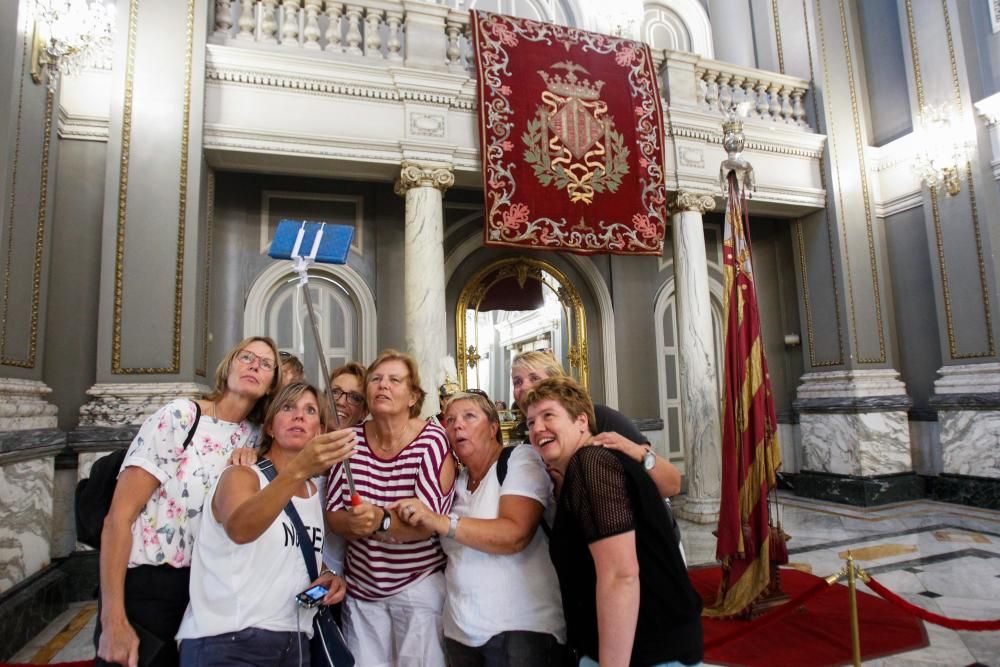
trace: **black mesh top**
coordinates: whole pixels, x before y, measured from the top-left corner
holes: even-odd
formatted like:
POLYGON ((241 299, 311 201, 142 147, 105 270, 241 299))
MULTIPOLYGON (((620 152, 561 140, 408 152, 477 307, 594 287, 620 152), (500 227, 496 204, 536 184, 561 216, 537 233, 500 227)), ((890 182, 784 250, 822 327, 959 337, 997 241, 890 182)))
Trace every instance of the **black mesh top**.
POLYGON ((641 465, 617 451, 594 446, 580 448, 568 464, 550 540, 550 551, 559 579, 570 644, 584 655, 598 660, 598 635, 596 607, 596 574, 589 547, 592 542, 635 530, 640 586, 640 606, 631 665, 649 665, 676 660, 688 664, 702 661, 701 602, 690 582, 673 533, 671 520, 655 485, 641 465))

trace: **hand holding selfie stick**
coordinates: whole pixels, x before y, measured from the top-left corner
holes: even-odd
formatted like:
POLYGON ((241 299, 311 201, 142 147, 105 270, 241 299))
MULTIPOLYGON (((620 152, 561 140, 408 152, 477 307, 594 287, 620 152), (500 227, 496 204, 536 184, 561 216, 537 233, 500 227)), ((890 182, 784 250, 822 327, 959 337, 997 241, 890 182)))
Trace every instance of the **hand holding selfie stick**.
MULTIPOLYGON (((308 285, 308 269, 314 263, 345 264, 353 233, 353 227, 338 225, 329 225, 325 223, 289 220, 281 220, 268 253, 270 257, 278 259, 292 259, 295 263, 294 269, 299 277, 299 285, 304 298, 323 377, 324 392, 337 430, 341 428, 332 391, 330 374, 308 285), (301 254, 303 247, 309 247, 308 255, 301 254)), ((359 506, 362 501, 356 490, 348 459, 342 463, 349 488, 352 506, 359 506)))

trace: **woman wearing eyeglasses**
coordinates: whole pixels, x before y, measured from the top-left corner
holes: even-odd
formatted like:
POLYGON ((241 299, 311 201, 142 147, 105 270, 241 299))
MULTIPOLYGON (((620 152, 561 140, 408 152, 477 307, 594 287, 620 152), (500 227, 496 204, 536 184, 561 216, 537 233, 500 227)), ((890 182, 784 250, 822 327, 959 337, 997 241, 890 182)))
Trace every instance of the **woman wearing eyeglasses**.
POLYGON ((372 665, 436 666, 445 664, 441 640, 441 613, 444 597, 444 555, 437 537, 427 530, 416 529, 403 523, 390 507, 393 501, 416 496, 439 512, 447 512, 451 506, 455 468, 444 430, 419 416, 426 393, 420 384, 419 368, 411 356, 387 349, 368 367, 365 378, 366 404, 372 418, 357 428, 357 447, 349 465, 361 504, 354 505, 342 463, 331 469, 328 488, 327 525, 348 540, 345 574, 348 586, 343 616, 346 640, 360 667, 372 665))
POLYGON ((214 389, 201 400, 176 399, 158 410, 144 422, 127 452, 102 533, 100 557, 100 613, 95 634, 98 665, 114 664, 135 665, 141 654, 143 665, 177 665, 178 657, 174 639, 188 601, 188 585, 193 543, 201 520, 203 501, 237 448, 254 448, 259 436, 259 425, 280 380, 276 343, 265 337, 251 337, 240 342, 228 352, 216 370, 214 389))
POLYGON ((540 456, 529 446, 516 446, 504 453, 495 406, 484 393, 477 391, 452 394, 445 409, 444 420, 449 440, 464 468, 458 475, 451 513, 433 510, 416 497, 389 506, 409 525, 437 533, 448 558, 446 596, 443 620, 446 653, 450 667, 496 666, 545 667, 557 664, 567 637, 557 578, 547 550, 547 541, 539 528, 545 508, 552 502, 552 485, 540 456))

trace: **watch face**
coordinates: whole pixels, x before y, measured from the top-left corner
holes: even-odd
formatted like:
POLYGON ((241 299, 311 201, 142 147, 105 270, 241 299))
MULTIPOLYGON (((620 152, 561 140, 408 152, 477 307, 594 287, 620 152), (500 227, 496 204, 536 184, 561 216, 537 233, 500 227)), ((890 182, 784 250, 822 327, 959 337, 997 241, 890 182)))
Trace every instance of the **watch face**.
POLYGON ((655 455, 652 451, 648 450, 647 451, 643 458, 643 465, 646 470, 651 470, 655 466, 656 460, 655 455))

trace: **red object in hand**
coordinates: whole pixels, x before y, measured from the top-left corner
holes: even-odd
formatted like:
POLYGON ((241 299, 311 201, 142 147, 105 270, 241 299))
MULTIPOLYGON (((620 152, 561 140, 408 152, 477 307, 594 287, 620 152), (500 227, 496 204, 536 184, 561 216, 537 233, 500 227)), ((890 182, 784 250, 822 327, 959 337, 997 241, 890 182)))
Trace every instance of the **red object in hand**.
POLYGON ((359 494, 356 493, 351 496, 351 503, 352 507, 356 507, 361 505, 362 500, 359 494))

